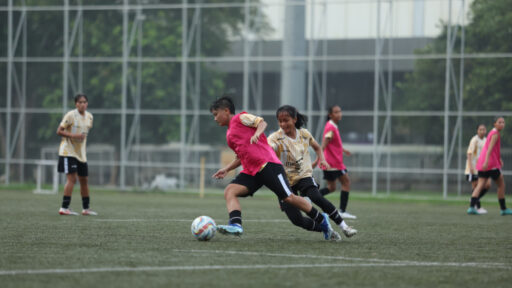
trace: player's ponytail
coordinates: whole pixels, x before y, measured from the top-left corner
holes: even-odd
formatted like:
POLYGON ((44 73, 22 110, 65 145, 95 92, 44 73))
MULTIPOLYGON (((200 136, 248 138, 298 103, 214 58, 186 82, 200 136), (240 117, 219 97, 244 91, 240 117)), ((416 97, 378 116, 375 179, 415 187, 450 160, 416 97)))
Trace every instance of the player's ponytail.
POLYGON ((299 113, 296 108, 290 105, 286 105, 279 107, 277 111, 276 112, 276 117, 278 117, 280 113, 286 113, 292 118, 296 118, 297 120, 295 124, 295 128, 299 129, 307 124, 308 118, 304 115, 299 113))

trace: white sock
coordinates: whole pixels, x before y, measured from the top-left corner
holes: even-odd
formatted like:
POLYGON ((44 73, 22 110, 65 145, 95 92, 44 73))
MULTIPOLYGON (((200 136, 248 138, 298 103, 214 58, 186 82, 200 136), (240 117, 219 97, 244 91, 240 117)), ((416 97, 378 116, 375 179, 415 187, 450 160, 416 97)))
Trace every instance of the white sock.
POLYGON ((343 229, 349 228, 347 227, 349 226, 345 223, 344 219, 340 224, 339 226, 343 229))

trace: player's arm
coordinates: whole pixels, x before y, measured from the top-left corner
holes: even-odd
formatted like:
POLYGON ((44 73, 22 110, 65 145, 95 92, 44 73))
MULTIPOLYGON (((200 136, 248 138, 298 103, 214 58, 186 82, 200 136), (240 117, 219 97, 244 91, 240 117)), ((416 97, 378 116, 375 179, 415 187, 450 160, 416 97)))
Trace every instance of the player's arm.
POLYGON ((330 167, 328 163, 326 161, 324 156, 323 151, 320 145, 312 138, 311 137, 310 145, 314 150, 317 156, 316 160, 312 163, 313 168, 315 167, 319 164, 321 168, 324 167, 327 169, 331 168, 330 167))
POLYGON ((267 124, 262 118, 257 125, 256 130, 254 134, 251 138, 250 140, 250 144, 257 143, 259 138, 266 128, 267 126, 267 124))
POLYGON ((69 118, 68 114, 67 114, 59 126, 56 132, 59 136, 65 137, 73 139, 76 139, 83 140, 85 137, 86 136, 80 133, 73 133, 66 131, 66 128, 70 126, 71 125, 71 121, 69 118))
POLYGON ((476 145, 476 141, 471 140, 470 144, 467 151, 467 164, 469 168, 471 174, 475 175, 477 174, 476 171, 475 167, 473 167, 473 154, 474 154, 476 149, 477 149, 476 145))
POLYGON ((231 170, 235 169, 241 165, 241 162, 239 158, 237 156, 234 160, 225 167, 220 169, 213 175, 212 174, 212 178, 221 179, 223 179, 231 170))
POLYGON ((488 149, 487 149, 485 157, 485 160, 483 164, 483 170, 487 170, 489 158, 492 151, 497 141, 497 137, 499 137, 495 134, 496 135, 493 135, 489 143, 488 149))
POLYGON ((322 151, 325 150, 325 149, 332 139, 332 136, 329 134, 332 134, 332 132, 328 132, 322 140, 322 144, 321 147, 322 151))
POLYGON ((471 174, 475 175, 477 173, 474 173, 475 170, 473 166, 472 165, 472 153, 467 153, 467 164, 469 168, 471 174))
POLYGON ((350 151, 344 148, 343 149, 343 153, 348 156, 351 156, 352 154, 350 151))

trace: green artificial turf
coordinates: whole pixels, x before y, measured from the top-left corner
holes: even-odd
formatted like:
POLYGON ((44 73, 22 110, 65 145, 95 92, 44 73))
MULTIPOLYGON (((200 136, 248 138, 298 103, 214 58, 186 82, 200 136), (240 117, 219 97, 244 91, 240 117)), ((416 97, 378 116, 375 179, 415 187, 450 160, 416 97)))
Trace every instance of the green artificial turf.
MULTIPOLYGON (((500 216, 497 201, 485 203, 489 215, 469 216, 465 213, 467 204, 462 201, 438 201, 358 196, 353 192, 349 204, 349 211, 358 216, 357 220, 346 221, 360 231, 357 236, 337 243, 324 241, 321 233, 308 232, 292 225, 280 210, 276 198, 268 193, 256 193, 254 198, 241 199, 245 229, 243 237, 230 237, 218 234, 210 242, 199 242, 190 234, 190 224, 195 217, 207 214, 219 224, 227 224, 227 214, 222 193, 212 193, 201 199, 190 193, 145 193, 102 191, 92 191, 91 206, 100 216, 61 216, 57 214, 62 195, 38 195, 22 190, 0 190, 0 287, 412 287, 510 287, 512 283, 512 217, 500 216)), ((70 206, 76 211, 81 211, 81 201, 77 190, 70 206)), ((339 195, 329 195, 329 199, 337 204, 339 195)))

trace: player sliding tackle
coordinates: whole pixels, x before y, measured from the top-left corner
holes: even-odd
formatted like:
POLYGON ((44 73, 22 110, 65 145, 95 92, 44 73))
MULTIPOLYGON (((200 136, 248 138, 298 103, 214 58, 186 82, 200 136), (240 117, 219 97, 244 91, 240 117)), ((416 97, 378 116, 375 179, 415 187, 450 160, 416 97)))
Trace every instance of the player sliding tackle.
POLYGON ((230 97, 223 97, 213 102, 210 108, 215 120, 219 125, 228 127, 226 134, 227 144, 236 154, 236 158, 227 166, 218 170, 212 177, 219 179, 224 178, 228 172, 241 165, 243 169, 237 176, 225 189, 224 194, 229 215, 229 225, 218 225, 218 231, 223 234, 243 235, 241 208, 238 197, 245 197, 253 195, 256 191, 264 185, 276 194, 279 200, 303 211, 313 220, 313 225, 317 225, 322 231, 327 241, 337 233, 331 229, 327 214, 322 214, 303 198, 293 194, 288 183, 284 169, 280 161, 268 143, 264 131, 267 125, 263 118, 243 112, 235 115, 235 107, 230 97))
MULTIPOLYGON (((281 107, 277 110, 276 115, 280 129, 269 136, 268 141, 283 164, 293 192, 298 195, 299 191, 301 196, 309 198, 325 212, 341 229, 344 234, 348 237, 355 235, 358 231, 347 225, 336 208, 332 203, 322 196, 312 175, 313 169, 309 153, 309 147, 313 148, 318 156, 315 162, 320 163, 321 167, 329 168, 329 164, 325 161, 321 147, 315 140, 307 129, 301 127, 307 124, 307 117, 299 113, 295 107, 287 105, 281 107)), ((298 209, 286 203, 281 203, 281 207, 293 224, 310 231, 310 226, 304 225, 303 217, 298 209)))

